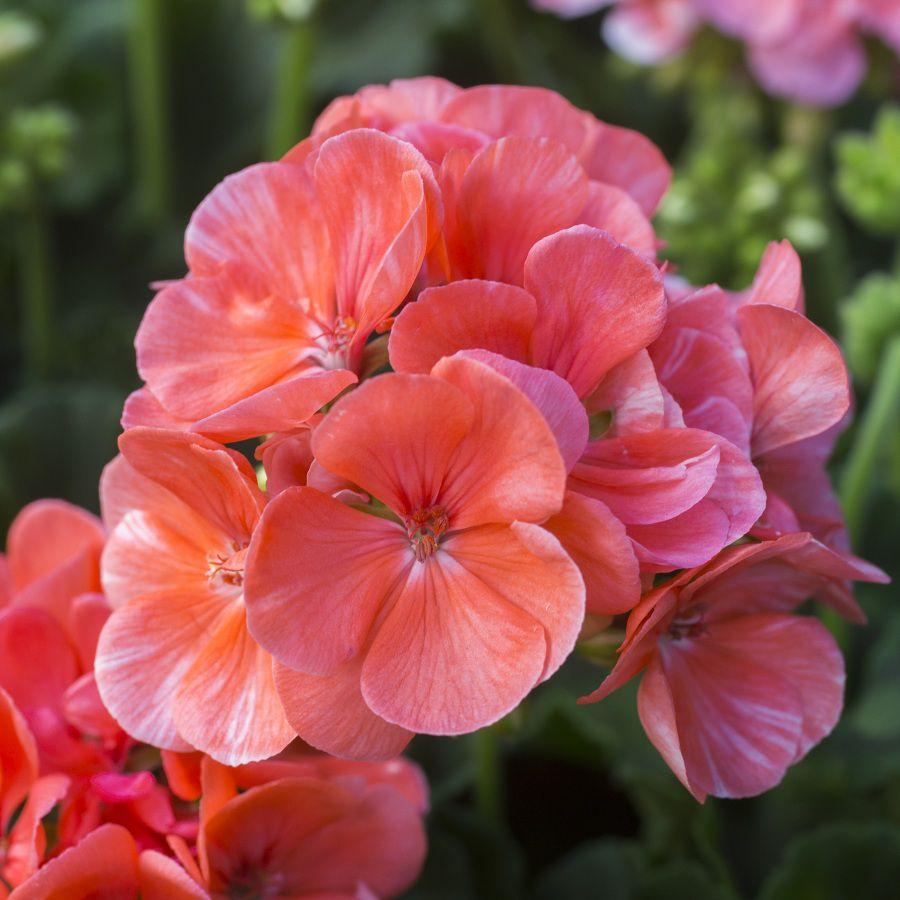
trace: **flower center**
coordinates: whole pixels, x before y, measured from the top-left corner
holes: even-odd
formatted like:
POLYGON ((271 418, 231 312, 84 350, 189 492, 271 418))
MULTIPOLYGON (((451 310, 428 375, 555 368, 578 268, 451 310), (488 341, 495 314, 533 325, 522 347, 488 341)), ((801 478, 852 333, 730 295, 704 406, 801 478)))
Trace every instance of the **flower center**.
POLYGON ((208 559, 208 565, 207 576, 210 582, 216 581, 231 587, 242 587, 244 572, 244 564, 248 548, 234 544, 232 553, 222 552, 210 555, 208 559))
POLYGON ((678 640, 697 637, 706 632, 706 626, 704 620, 706 609, 705 604, 699 604, 687 610, 672 621, 668 631, 668 637, 673 640, 678 640))
POLYGON ((408 535, 417 560, 422 563, 438 549, 441 535, 449 528, 449 520, 443 508, 439 506, 434 506, 417 510, 405 520, 408 535))
POLYGON ((355 319, 349 316, 338 316, 329 325, 318 320, 322 330, 315 339, 320 349, 319 354, 322 365, 326 368, 346 368, 348 359, 348 349, 356 333, 358 325, 355 319))

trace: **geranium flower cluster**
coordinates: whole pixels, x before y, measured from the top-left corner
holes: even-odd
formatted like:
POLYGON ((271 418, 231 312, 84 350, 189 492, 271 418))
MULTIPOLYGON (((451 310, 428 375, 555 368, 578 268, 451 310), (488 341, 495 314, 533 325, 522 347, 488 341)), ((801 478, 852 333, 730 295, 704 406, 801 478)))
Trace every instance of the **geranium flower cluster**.
POLYGON ((275 759, 229 768, 198 752, 161 752, 128 736, 106 710, 97 692, 93 665, 98 637, 112 610, 100 588, 100 564, 107 533, 99 519, 62 501, 42 500, 23 508, 9 531, 7 555, 0 562, 0 896, 28 900, 142 897, 146 900, 199 900, 225 896, 268 896, 363 898, 395 896, 415 880, 426 853, 422 817, 428 805, 427 787, 419 769, 404 759, 364 763, 332 759, 299 744, 275 759))
POLYGON ((896 53, 900 53, 900 6, 893 0, 532 0, 534 7, 572 18, 613 6, 601 25, 603 36, 615 52, 637 63, 651 65, 670 59, 686 48, 702 25, 709 25, 745 44, 748 65, 762 87, 771 94, 814 105, 831 106, 844 102, 852 95, 865 75, 867 64, 863 36, 873 34, 896 53))
MULTIPOLYGON (((884 580, 879 570, 852 556, 824 466, 851 400, 838 347, 804 316, 799 260, 788 243, 770 245, 753 284, 742 293, 686 286, 659 264, 651 217, 670 180, 660 151, 638 133, 599 122, 548 90, 491 86, 466 89, 429 77, 368 88, 329 105, 308 137, 279 161, 252 166, 224 180, 197 208, 186 231, 186 277, 160 285, 135 339, 142 386, 125 404, 120 450, 101 481, 102 522, 51 501, 25 510, 10 534, 11 607, 0 615, 32 634, 31 669, 14 654, 26 638, 10 638, 1 680, 18 733, 44 747, 39 776, 26 742, 11 756, 12 806, 62 807, 58 855, 19 888, 17 896, 46 896, 47 885, 114 877, 146 896, 214 896, 266 888, 265 896, 393 896, 412 881, 422 861, 425 793, 415 768, 396 758, 415 734, 460 735, 496 723, 561 666, 579 641, 609 626, 625 628, 618 663, 587 703, 643 672, 637 712, 663 758, 694 796, 749 796, 773 786, 836 723, 842 704, 844 662, 827 629, 795 608, 811 597, 860 622, 850 580, 884 580), (150 747, 162 749, 162 775, 141 763, 150 747), (254 466, 232 444, 258 438, 254 466), (112 875, 101 861, 130 859, 112 875)), ((45 851, 28 826, 32 873, 45 851)))

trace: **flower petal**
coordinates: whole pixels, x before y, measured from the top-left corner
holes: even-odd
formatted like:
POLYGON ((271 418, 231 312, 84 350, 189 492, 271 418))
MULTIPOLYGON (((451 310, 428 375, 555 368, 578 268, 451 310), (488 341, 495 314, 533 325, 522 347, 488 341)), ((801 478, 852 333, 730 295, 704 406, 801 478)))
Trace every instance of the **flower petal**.
POLYGON ((275 670, 276 684, 288 721, 305 742, 324 752, 344 759, 365 760, 387 760, 400 754, 412 738, 412 733, 380 718, 366 704, 361 693, 360 682, 363 658, 361 654, 326 676, 307 675, 277 663, 275 670))
POLYGON ((652 259, 656 258, 657 240, 653 227, 638 203, 623 189, 612 185, 597 181, 591 181, 588 190, 588 200, 578 217, 578 224, 585 224, 603 230, 609 234, 618 242, 652 259))
POLYGON ((753 454, 758 455, 820 433, 840 420, 850 404, 847 372, 839 349, 829 336, 801 315, 780 307, 759 304, 743 307, 738 313, 740 332, 749 360, 754 386, 753 454))
POLYGON ((580 570, 585 583, 587 612, 597 615, 617 615, 633 609, 640 599, 641 587, 638 564, 624 526, 603 503, 568 490, 562 510, 544 523, 544 528, 554 534, 580 570))
POLYGON ((529 345, 536 315, 535 301, 526 291, 512 285, 476 280, 462 280, 423 291, 415 302, 407 305, 396 319, 390 334, 390 362, 395 371, 426 373, 444 356, 450 356, 460 350, 480 348, 523 362, 528 360, 529 345))
POLYGON ((290 488, 271 502, 255 533, 247 561, 244 590, 250 631, 259 643, 285 665, 311 674, 329 674, 359 653, 376 617, 415 558, 404 530, 395 523, 357 511, 312 488, 290 488))
POLYGON ((609 370, 649 344, 661 331, 665 314, 665 298, 661 279, 655 266, 600 231, 586 226, 576 226, 548 237, 538 243, 529 254, 525 269, 525 286, 537 300, 537 323, 532 342, 532 363, 554 371, 569 382, 581 398, 590 394, 609 370))
POLYGON ((512 136, 497 140, 475 156, 465 173, 456 199, 455 228, 447 234, 448 251, 457 277, 487 279, 521 285, 526 257, 534 244, 540 239, 574 223, 587 200, 587 179, 576 158, 555 140, 512 136))
POLYGON ((205 640, 182 677, 173 703, 173 717, 176 730, 188 743, 226 765, 235 765, 272 756, 284 748, 295 736, 286 719, 275 688, 271 657, 253 639, 247 629, 245 610, 242 603, 235 602, 216 623, 214 631, 205 640))

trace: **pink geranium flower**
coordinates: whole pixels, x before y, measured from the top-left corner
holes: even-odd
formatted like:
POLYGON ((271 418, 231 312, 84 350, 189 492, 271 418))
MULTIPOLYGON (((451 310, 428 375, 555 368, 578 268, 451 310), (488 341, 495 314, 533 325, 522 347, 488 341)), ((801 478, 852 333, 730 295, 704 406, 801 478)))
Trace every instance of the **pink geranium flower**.
POLYGON ((617 665, 597 690, 581 702, 597 702, 643 671, 637 707, 646 733, 680 781, 701 801, 708 795, 743 798, 770 789, 780 782, 788 767, 798 761, 835 726, 843 703, 844 663, 832 636, 817 619, 792 615, 791 611, 814 592, 826 597, 832 579, 882 580, 872 571, 861 571, 802 532, 767 542, 730 547, 705 567, 687 571, 647 594, 630 617, 617 665))
POLYGON ((356 510, 311 487, 287 489, 271 502, 256 531, 247 562, 246 594, 251 632, 277 659, 276 682, 290 722, 307 742, 337 755, 379 759, 397 753, 415 732, 452 735, 474 730, 505 715, 538 683, 554 672, 572 649, 584 616, 584 587, 580 573, 553 536, 538 525, 562 507, 566 471, 553 434, 536 407, 507 379, 489 367, 468 358, 447 358, 436 365, 430 375, 390 374, 369 381, 339 402, 312 434, 312 448, 318 464, 373 498, 356 510))
POLYGON ((256 165, 226 179, 197 208, 186 233, 185 250, 190 276, 165 285, 150 305, 136 337, 138 368, 152 397, 135 398, 128 410, 128 424, 190 425, 193 430, 227 441, 296 427, 354 381, 364 367, 366 338, 401 304, 414 281, 440 224, 441 207, 431 168, 411 145, 371 130, 355 130, 325 142, 305 164, 273 163, 256 165))
POLYGON ((104 628, 97 648, 96 675, 101 694, 108 708, 130 735, 159 747, 183 751, 195 747, 230 764, 268 757, 282 749, 295 735, 285 718, 274 687, 271 660, 247 632, 243 587, 246 552, 265 503, 252 469, 240 455, 198 435, 137 428, 120 437, 122 456, 106 467, 101 488, 105 518, 112 530, 103 558, 103 581, 114 610, 104 628))

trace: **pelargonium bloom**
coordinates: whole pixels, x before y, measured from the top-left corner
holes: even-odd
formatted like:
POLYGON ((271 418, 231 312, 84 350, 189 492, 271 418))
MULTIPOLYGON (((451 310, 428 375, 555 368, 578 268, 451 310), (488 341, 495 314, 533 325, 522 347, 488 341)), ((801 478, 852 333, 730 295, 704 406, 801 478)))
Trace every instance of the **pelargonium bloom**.
POLYGON ((617 664, 597 690, 581 702, 597 702, 643 671, 637 706, 646 733, 671 769, 694 796, 745 797, 770 789, 780 782, 788 767, 797 762, 835 726, 842 708, 844 667, 840 651, 827 629, 815 618, 792 615, 791 611, 813 593, 827 593, 827 584, 834 579, 876 580, 871 573, 859 570, 802 532, 763 543, 750 543, 728 548, 706 566, 684 572, 647 594, 631 615, 617 664))
MULTIPOLYGON (((593 413, 609 414, 611 427, 589 443, 586 416, 581 431, 561 446, 570 474, 568 488, 588 500, 569 500, 565 512, 547 525, 578 558, 588 584, 588 607, 591 612, 611 614, 627 611, 638 601, 634 592, 611 595, 603 578, 604 590, 594 589, 590 560, 603 564, 599 546, 577 552, 571 542, 580 535, 609 532, 601 523, 605 510, 623 523, 647 572, 702 564, 726 545, 746 533, 763 509, 763 497, 757 473, 736 447, 715 432, 686 429, 675 404, 663 394, 645 349, 660 335, 665 314, 665 301, 657 268, 598 230, 579 225, 543 239, 532 247, 525 264, 525 290, 488 280, 464 280, 424 291, 417 302, 406 307, 395 321, 389 344, 391 364, 399 371, 424 372, 443 356, 459 350, 479 348, 557 373, 593 413), (642 414, 618 408, 627 402, 635 405, 634 395, 641 394, 642 414)), ((556 415, 561 403, 554 399, 549 415, 556 415)))
POLYGON ((584 617, 584 584, 576 566, 541 523, 562 507, 566 473, 555 437, 539 411, 508 379, 476 360, 449 357, 436 364, 430 375, 388 374, 370 380, 339 401, 311 435, 316 463, 373 498, 355 509, 311 487, 286 489, 271 502, 256 529, 247 562, 246 598, 251 632, 276 659, 276 683, 290 722, 311 745, 345 757, 380 758, 398 753, 414 733, 459 734, 487 725, 511 711, 532 688, 555 671, 571 651, 584 617))
POLYGON ((250 540, 266 502, 252 469, 240 455, 196 434, 140 428, 125 433, 120 439, 121 456, 106 468, 101 487, 104 515, 112 531, 103 558, 103 582, 114 611, 104 627, 97 648, 96 677, 105 704, 129 734, 154 746, 179 750, 198 748, 229 764, 268 757, 282 749, 294 736, 275 693, 271 660, 247 632, 243 590, 245 559, 250 540))
MULTIPOLYGON (((655 211, 671 180, 671 170, 659 149, 643 135, 635 131, 599 121, 591 114, 575 107, 557 93, 544 88, 502 85, 480 85, 465 90, 441 78, 423 77, 364 87, 355 95, 336 98, 313 124, 312 136, 285 155, 288 160, 303 160, 328 137, 359 127, 376 128, 413 143, 438 170, 460 152, 474 154, 489 143, 508 137, 548 139, 570 152, 592 184, 601 187, 599 192, 611 198, 612 194, 602 186, 616 188, 632 199, 647 218, 655 211)), ((507 228, 528 224, 509 221, 507 228)), ((527 181, 527 171, 520 174, 527 181)))
POLYGON ((395 897, 412 884, 425 858, 426 842, 422 819, 425 792, 417 781, 414 795, 405 788, 409 778, 421 778, 413 764, 397 759, 381 765, 334 761, 326 770, 316 771, 301 759, 287 758, 229 769, 205 757, 200 762, 201 823, 196 860, 182 842, 172 841, 178 859, 202 889, 201 896, 280 896, 358 900, 395 897))
POLYGON ((701 25, 707 23, 746 44, 748 65, 762 87, 771 94, 814 105, 831 106, 844 102, 854 93, 866 71, 866 56, 861 34, 871 32, 900 53, 900 10, 891 0, 532 0, 535 6, 566 17, 584 15, 608 6, 614 7, 604 18, 602 30, 607 43, 619 54, 640 64, 659 64, 683 50, 701 25))
POLYGON ((197 207, 184 238, 189 276, 165 285, 150 305, 136 337, 138 368, 147 386, 126 405, 125 424, 183 424, 202 434, 230 441, 298 426, 354 381, 364 368, 367 338, 405 299, 436 236, 442 210, 432 169, 411 144, 369 129, 359 129, 329 139, 302 165, 285 162, 258 164, 227 178, 197 207))

